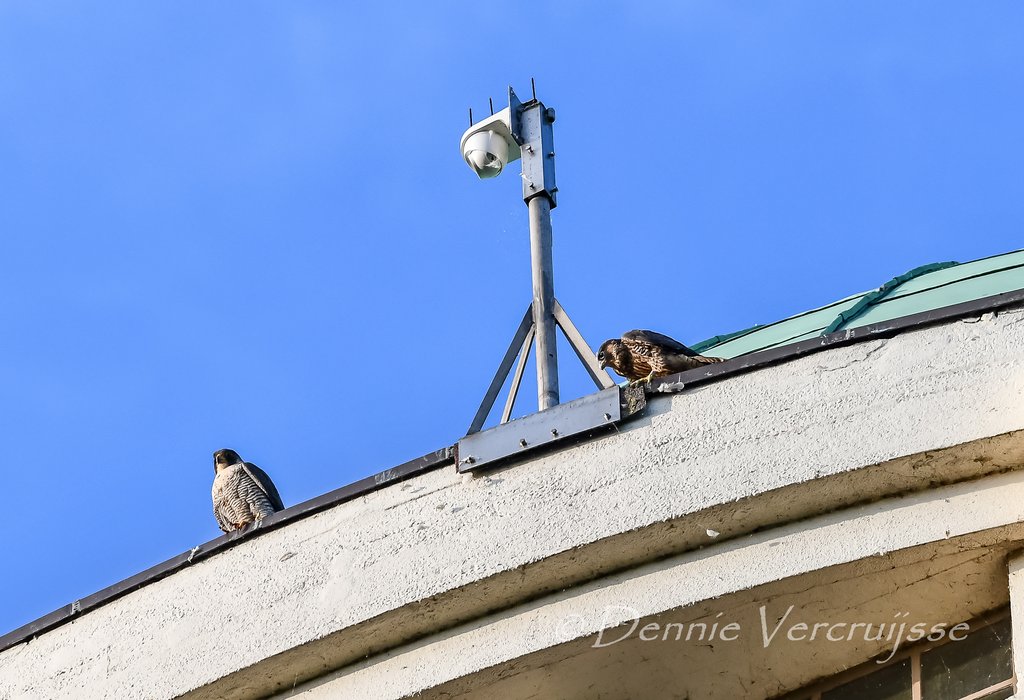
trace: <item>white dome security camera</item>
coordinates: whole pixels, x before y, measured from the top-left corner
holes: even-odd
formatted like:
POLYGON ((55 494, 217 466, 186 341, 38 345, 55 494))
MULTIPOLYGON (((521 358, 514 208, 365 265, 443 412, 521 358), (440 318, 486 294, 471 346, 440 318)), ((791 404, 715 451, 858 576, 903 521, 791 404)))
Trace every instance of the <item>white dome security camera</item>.
POLYGON ((521 157, 520 148, 511 135, 510 124, 510 110, 507 108, 472 126, 464 134, 461 141, 461 151, 466 162, 481 179, 488 179, 499 175, 505 166, 521 157))
POLYGON ((478 176, 483 180, 497 176, 502 170, 508 159, 508 146, 506 140, 491 130, 474 133, 467 139, 463 147, 463 155, 466 161, 478 176))

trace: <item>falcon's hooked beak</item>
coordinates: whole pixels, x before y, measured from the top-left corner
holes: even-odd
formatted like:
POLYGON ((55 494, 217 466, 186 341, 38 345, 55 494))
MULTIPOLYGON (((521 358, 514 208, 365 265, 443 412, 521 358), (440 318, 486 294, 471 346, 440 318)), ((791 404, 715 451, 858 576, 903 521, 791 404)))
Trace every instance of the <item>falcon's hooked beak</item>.
POLYGON ((600 369, 604 369, 608 366, 608 362, 605 353, 602 351, 598 353, 597 358, 600 365, 600 369))

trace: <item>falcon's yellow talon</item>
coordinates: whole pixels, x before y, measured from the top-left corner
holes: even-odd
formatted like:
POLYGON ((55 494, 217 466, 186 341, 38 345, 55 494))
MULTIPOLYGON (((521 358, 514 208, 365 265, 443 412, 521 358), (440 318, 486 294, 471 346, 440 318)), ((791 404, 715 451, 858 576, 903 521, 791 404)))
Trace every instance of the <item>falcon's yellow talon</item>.
POLYGON ((643 384, 650 386, 652 380, 655 376, 655 372, 653 369, 646 377, 630 381, 628 386, 634 387, 643 384))

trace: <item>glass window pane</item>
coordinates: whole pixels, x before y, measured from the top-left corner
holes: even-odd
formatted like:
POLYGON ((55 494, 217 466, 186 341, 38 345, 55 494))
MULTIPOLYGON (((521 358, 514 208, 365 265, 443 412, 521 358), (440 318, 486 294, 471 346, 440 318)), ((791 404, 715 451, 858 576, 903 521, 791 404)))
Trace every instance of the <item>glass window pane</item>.
POLYGON ((868 697, 874 700, 912 700, 912 680, 909 658, 900 662, 883 666, 878 670, 837 687, 822 694, 822 700, 863 700, 868 697))
POLYGON ((955 700, 1006 680, 1012 676, 1012 661, 1010 639, 1010 620, 1007 619, 969 634, 966 640, 950 642, 922 654, 922 700, 955 700))

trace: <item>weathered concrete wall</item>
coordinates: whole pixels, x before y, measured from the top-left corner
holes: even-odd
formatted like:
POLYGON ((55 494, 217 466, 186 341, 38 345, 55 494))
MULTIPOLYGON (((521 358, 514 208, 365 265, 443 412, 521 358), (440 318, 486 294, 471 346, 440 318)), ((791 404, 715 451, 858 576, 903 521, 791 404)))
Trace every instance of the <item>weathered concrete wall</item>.
POLYGON ((1020 438, 995 438, 1024 428, 1024 315, 1011 312, 839 348, 651 402, 647 415, 613 434, 478 478, 457 476, 453 469, 432 472, 253 539, 0 654, 0 698, 80 697, 82 687, 93 697, 172 698, 236 673, 228 683, 203 689, 195 697, 254 697, 436 629, 445 628, 572 581, 601 574, 620 565, 713 542, 706 529, 720 531, 720 542, 768 522, 781 522, 900 490, 926 487, 931 480, 952 481, 1022 464, 1020 438), (974 441, 968 459, 930 460, 931 452, 974 441), (661 528, 657 541, 620 539, 661 528), (877 463, 884 468, 864 471, 864 479, 847 473, 877 463), (559 557, 558 573, 543 565, 559 557), (327 645, 310 644, 334 634, 327 645))
POLYGON ((906 612, 929 623, 964 621, 1007 601, 1006 552, 1024 542, 1024 472, 1017 471, 877 502, 787 525, 696 552, 691 552, 607 577, 473 621, 431 639, 409 644, 279 696, 310 700, 372 697, 376 700, 421 696, 424 690, 442 686, 427 698, 584 698, 664 697, 671 688, 672 697, 713 698, 766 697, 802 686, 824 674, 846 668, 851 656, 859 663, 893 646, 887 642, 795 644, 780 638, 765 646, 752 602, 767 601, 773 627, 792 602, 798 608, 785 625, 833 620, 891 622, 893 611, 906 612), (733 640, 714 639, 715 655, 706 654, 708 644, 639 644, 626 658, 648 669, 631 675, 629 664, 611 664, 618 649, 592 648, 601 629, 611 630, 600 639, 604 644, 622 637, 634 620, 664 625, 664 612, 701 610, 680 620, 743 621, 733 640), (483 669, 495 669, 467 683, 449 683, 483 669), (568 674, 574 678, 569 687, 552 692, 568 674), (795 585, 771 585, 801 576, 795 585), (759 594, 731 595, 752 589, 759 594))

